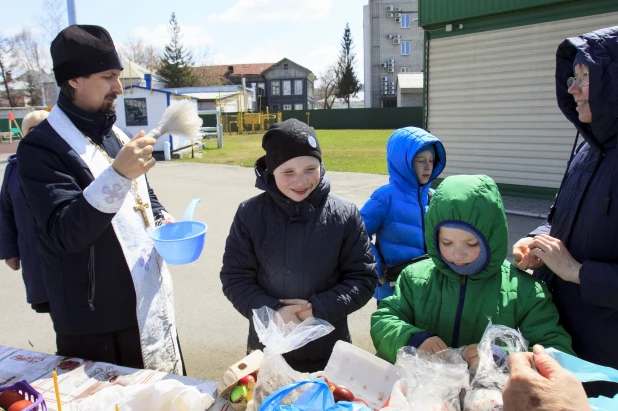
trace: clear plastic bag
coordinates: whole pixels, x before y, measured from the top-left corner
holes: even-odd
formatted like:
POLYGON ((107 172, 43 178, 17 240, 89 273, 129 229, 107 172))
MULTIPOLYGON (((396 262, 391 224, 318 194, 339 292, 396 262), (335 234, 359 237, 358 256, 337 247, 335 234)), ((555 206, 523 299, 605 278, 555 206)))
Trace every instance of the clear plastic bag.
POLYGON ((382 409, 386 411, 406 411, 412 409, 416 411, 461 411, 459 396, 461 390, 469 387, 469 375, 467 363, 462 358, 459 350, 448 349, 436 354, 427 354, 421 351, 417 351, 414 347, 406 346, 398 351, 396 364, 401 379, 394 384, 388 407, 382 409))
MULTIPOLYGON (((285 323, 280 314, 268 307, 263 307, 253 311, 253 324, 260 341, 264 346, 264 356, 260 364, 258 378, 253 393, 253 399, 248 409, 257 409, 265 398, 288 384, 310 379, 312 375, 296 371, 290 367, 281 355, 294 350, 333 331, 334 327, 324 320, 311 317, 299 324, 291 322, 285 323)), ((289 404, 295 401, 303 390, 296 390, 283 400, 282 404, 289 404)))
POLYGON ((494 325, 490 320, 478 346, 479 364, 471 382, 471 389, 466 392, 464 399, 464 411, 502 411, 502 391, 509 377, 507 357, 512 353, 528 351, 528 342, 519 331, 503 325, 494 325))

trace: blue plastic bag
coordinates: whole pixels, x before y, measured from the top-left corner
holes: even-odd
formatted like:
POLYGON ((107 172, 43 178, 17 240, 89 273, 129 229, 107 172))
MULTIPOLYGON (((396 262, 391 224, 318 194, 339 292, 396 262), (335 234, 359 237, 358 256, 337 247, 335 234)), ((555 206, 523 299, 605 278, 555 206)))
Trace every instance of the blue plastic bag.
POLYGON ((342 401, 335 403, 334 398, 326 382, 322 379, 314 379, 297 382, 286 385, 264 399, 258 411, 363 411, 371 411, 370 408, 361 403, 342 401), (312 385, 306 391, 302 393, 298 399, 291 404, 281 406, 281 402, 292 392, 308 384, 312 385))
MULTIPOLYGON (((552 348, 546 348, 547 353, 558 361, 562 367, 574 374, 580 382, 603 381, 618 383, 618 370, 603 366, 591 363, 571 355, 552 348)), ((601 396, 597 398, 589 398, 589 402, 593 409, 599 411, 609 411, 618 410, 618 394, 614 398, 610 398, 601 396)))

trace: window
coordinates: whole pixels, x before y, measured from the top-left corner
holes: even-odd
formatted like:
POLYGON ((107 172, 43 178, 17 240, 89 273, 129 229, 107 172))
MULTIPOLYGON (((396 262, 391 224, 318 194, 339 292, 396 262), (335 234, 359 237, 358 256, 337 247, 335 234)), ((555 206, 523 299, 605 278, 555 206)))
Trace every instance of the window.
POLYGON ((303 80, 297 79, 299 80, 294 80, 294 94, 297 95, 302 95, 303 93, 303 80))
POLYGON ((410 28, 410 14, 402 14, 401 19, 401 28, 410 28))
POLYGON ((299 104, 295 104, 294 106, 294 110, 303 110, 303 104, 301 103, 299 104))
POLYGON ((404 73, 411 72, 411 71, 410 67, 401 67, 401 72, 404 73))
POLYGON ((148 124, 146 104, 146 98, 131 98, 129 99, 125 98, 124 101, 125 106, 125 110, 126 126, 147 126, 148 124))
POLYGON ((271 94, 274 95, 280 95, 280 81, 276 80, 278 81, 272 81, 271 84, 271 94))
POLYGON ((288 68, 288 63, 284 63, 283 66, 284 70, 287 70, 288 68))
POLYGON ((402 41, 401 44, 401 55, 409 55, 410 53, 410 42, 408 41, 402 41))
POLYGON ((292 105, 290 104, 284 104, 283 106, 283 110, 292 110, 292 105))
POLYGON ((291 80, 284 80, 283 83, 283 95, 291 95, 291 80))
POLYGON ((281 111, 280 110, 280 105, 278 104, 274 104, 272 107, 272 111, 275 112, 281 111))

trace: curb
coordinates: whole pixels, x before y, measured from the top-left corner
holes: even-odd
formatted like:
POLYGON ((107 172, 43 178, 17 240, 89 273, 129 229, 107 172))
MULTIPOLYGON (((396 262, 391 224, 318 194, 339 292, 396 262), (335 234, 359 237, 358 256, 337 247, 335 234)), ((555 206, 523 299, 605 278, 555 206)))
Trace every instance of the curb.
POLYGON ((515 215, 529 217, 542 219, 546 220, 547 218, 547 214, 542 214, 530 212, 514 210, 509 210, 505 209, 505 213, 515 215))

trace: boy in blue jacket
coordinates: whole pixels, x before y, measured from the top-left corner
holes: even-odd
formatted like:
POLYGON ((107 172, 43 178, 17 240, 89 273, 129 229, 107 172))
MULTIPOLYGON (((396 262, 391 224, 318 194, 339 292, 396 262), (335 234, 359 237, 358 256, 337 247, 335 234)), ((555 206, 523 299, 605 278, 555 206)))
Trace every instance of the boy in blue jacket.
POLYGON ((424 235, 424 217, 429 202, 430 184, 443 171, 446 164, 445 150, 439 139, 422 129, 414 127, 406 127, 394 131, 387 142, 387 163, 389 175, 389 183, 375 190, 360 212, 370 237, 376 236, 375 243, 371 245, 377 262, 380 283, 376 289, 374 296, 379 302, 393 294, 393 289, 384 275, 385 270, 425 254, 424 235))

